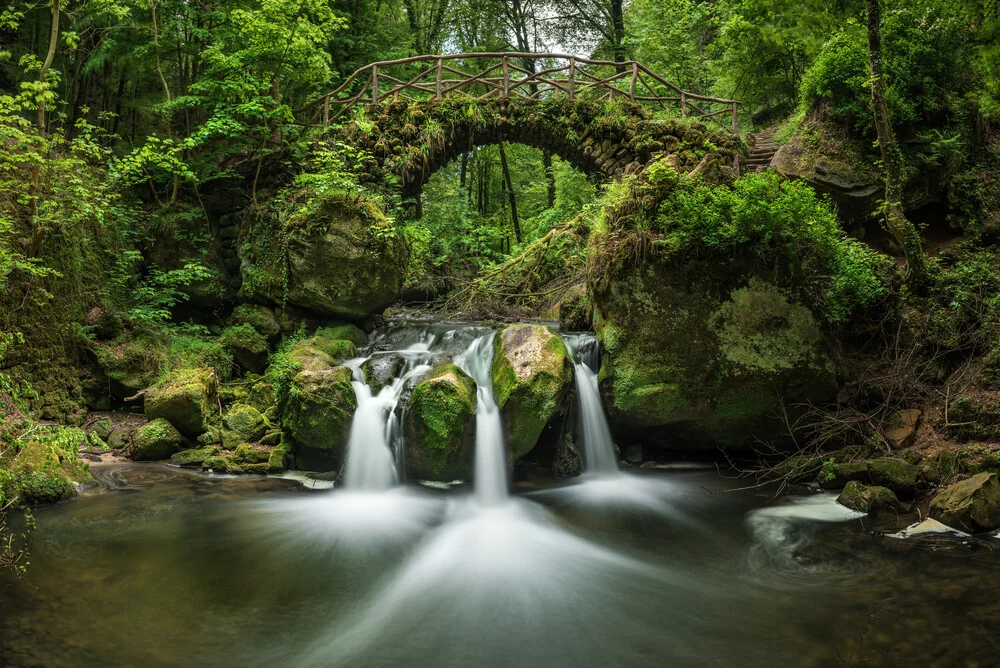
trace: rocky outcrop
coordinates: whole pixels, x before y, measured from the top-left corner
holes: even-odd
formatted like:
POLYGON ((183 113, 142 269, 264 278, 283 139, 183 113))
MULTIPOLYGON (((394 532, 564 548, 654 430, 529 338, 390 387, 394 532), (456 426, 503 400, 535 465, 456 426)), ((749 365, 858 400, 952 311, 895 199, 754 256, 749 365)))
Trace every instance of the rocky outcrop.
POLYGON ((502 414, 511 460, 516 461, 532 450, 546 425, 561 407, 572 378, 572 367, 563 341, 547 326, 524 324, 506 326, 495 336, 492 372, 494 396, 502 414))
POLYGON ((283 225, 276 220, 258 221, 251 233, 250 243, 243 244, 241 273, 243 280, 240 295, 243 300, 265 303, 287 303, 318 314, 361 320, 383 309, 395 299, 402 288, 408 259, 408 250, 400 235, 377 204, 367 199, 329 194, 317 197, 288 218, 283 225))
POLYGON ((659 445, 678 450, 713 450, 718 446, 750 452, 759 439, 779 443, 788 441, 787 426, 781 418, 783 400, 785 408, 808 403, 821 404, 835 397, 838 387, 839 356, 836 341, 794 291, 774 283, 751 259, 737 256, 725 260, 693 258, 670 263, 648 262, 621 273, 594 291, 596 328, 604 351, 599 379, 618 427, 659 445))
POLYGON ((477 404, 477 390, 475 381, 455 364, 445 362, 436 366, 413 390, 407 410, 406 468, 410 475, 419 479, 446 481, 468 478, 472 472, 475 446, 475 415, 477 404))
POLYGON ((972 532, 986 531, 1000 528, 1000 483, 995 472, 983 472, 946 487, 933 498, 930 505, 930 516, 954 528, 972 532))
POLYGON ((218 412, 215 396, 218 388, 214 371, 207 369, 182 369, 171 372, 168 377, 147 390, 145 398, 145 415, 152 420, 159 418, 166 419, 180 433, 189 438, 195 438, 205 431, 206 422, 210 414, 218 412))

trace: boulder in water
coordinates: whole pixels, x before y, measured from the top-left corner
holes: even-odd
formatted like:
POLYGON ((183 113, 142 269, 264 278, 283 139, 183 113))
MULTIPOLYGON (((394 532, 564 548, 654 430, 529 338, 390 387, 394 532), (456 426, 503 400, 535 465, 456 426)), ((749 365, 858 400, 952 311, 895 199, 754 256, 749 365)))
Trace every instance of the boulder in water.
POLYGON ((983 472, 946 487, 933 498, 930 505, 930 516, 952 527, 971 532, 986 531, 1000 528, 1000 484, 995 473, 983 472))
POLYGON ((377 394, 382 388, 390 384, 399 376, 406 364, 405 358, 397 352, 373 355, 360 366, 367 383, 371 388, 373 394, 377 394))
POLYGON ((73 428, 55 427, 71 438, 66 439, 71 445, 67 447, 35 441, 28 442, 19 453, 13 467, 13 482, 21 502, 26 503, 45 503, 58 501, 75 495, 75 482, 83 483, 92 482, 88 465, 77 457, 76 440, 82 440, 82 431, 77 438, 68 433, 73 428))
POLYGON ((145 415, 152 420, 159 418, 165 419, 184 436, 195 438, 205 431, 206 419, 212 414, 216 404, 214 400, 218 388, 214 372, 209 369, 182 369, 171 372, 167 378, 148 389, 145 398, 145 415))
POLYGON ((477 404, 477 387, 475 381, 457 365, 446 362, 435 366, 413 390, 407 411, 406 467, 410 475, 421 479, 443 481, 468 478, 472 470, 475 450, 475 415, 477 404))
POLYGON ((521 324, 504 327, 495 337, 492 370, 493 389, 497 404, 502 414, 511 458, 516 461, 532 450, 545 426, 561 407, 572 378, 572 366, 564 343, 550 328, 540 325, 521 324))
POLYGON ((166 459, 182 448, 184 439, 178 430, 167 420, 163 418, 156 418, 133 432, 130 453, 132 459, 138 461, 152 461, 166 459))
POLYGON ((299 467, 309 470, 336 470, 343 462, 352 418, 357 406, 357 400, 351 383, 352 375, 350 369, 342 366, 332 366, 327 355, 318 350, 320 356, 305 356, 309 363, 291 379, 281 418, 282 429, 294 445, 299 467))
POLYGON ((897 500, 895 495, 890 489, 880 486, 870 486, 854 481, 849 481, 837 499, 838 503, 853 510, 866 513, 870 513, 880 509, 893 506, 897 500))

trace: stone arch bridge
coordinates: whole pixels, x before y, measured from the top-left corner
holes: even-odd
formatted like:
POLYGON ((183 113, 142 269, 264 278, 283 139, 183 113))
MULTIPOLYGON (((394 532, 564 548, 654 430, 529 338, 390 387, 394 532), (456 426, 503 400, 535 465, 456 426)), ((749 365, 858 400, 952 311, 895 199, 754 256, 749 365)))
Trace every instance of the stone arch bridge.
POLYGON ((398 179, 405 197, 418 197, 423 184, 438 169, 473 147, 511 141, 550 151, 597 181, 640 171, 654 156, 666 154, 679 169, 693 170, 711 153, 737 169, 741 146, 738 136, 738 101, 687 93, 636 61, 616 62, 584 59, 563 54, 479 53, 426 56, 374 63, 356 71, 337 89, 297 111, 307 125, 328 127, 348 144, 365 150, 372 158, 366 170, 398 179))

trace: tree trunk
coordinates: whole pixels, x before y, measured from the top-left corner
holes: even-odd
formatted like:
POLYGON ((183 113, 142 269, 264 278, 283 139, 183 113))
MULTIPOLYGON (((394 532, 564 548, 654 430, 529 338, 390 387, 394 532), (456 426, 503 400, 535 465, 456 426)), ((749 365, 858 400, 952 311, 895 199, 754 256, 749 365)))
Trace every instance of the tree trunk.
POLYGON ((552 158, 552 152, 547 149, 543 151, 543 165, 545 173, 545 177, 547 182, 547 194, 548 208, 552 208, 555 204, 556 188, 555 178, 553 169, 552 158))
MULTIPOLYGON (((613 58, 617 62, 624 62, 628 58, 625 46, 625 32, 623 12, 623 4, 622 0, 610 0, 610 5, 612 41, 611 45, 613 58)), ((625 66, 620 66, 615 69, 620 73, 625 71, 625 66)))
MULTIPOLYGON (((39 79, 40 86, 36 124, 40 135, 44 135, 46 126, 46 107, 44 98, 45 90, 45 80, 54 60, 59 38, 60 8, 60 0, 53 0, 49 43, 46 56, 39 74, 39 79)), ((40 253, 45 237, 45 230, 39 217, 38 199, 41 165, 37 163, 33 166, 31 180, 29 186, 29 198, 31 203, 33 231, 32 239, 29 250, 29 257, 35 257, 40 253)))
POLYGON ((516 198, 502 141, 499 145, 499 151, 502 170, 511 209, 511 216, 516 240, 519 244, 522 240, 519 221, 517 211, 516 198))
POLYGON ((867 0, 868 14, 868 39, 874 120, 885 171, 885 193, 884 212, 888 229, 903 249, 907 266, 906 281, 917 286, 922 285, 926 278, 925 260, 919 235, 912 222, 908 221, 903 211, 902 155, 888 115, 885 93, 885 85, 881 49, 880 0, 867 0))

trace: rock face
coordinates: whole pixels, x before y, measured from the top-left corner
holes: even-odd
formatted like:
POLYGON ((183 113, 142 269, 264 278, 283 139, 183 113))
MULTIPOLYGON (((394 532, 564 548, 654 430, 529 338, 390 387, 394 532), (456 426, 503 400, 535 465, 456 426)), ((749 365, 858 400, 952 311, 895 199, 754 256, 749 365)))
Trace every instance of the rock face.
POLYGON ((870 513, 883 508, 890 507, 895 504, 897 500, 895 495, 890 489, 880 486, 870 486, 854 481, 849 481, 837 499, 837 502, 848 508, 862 512, 870 513))
POLYGON ((472 472, 475 446, 475 415, 477 403, 477 390, 475 381, 457 366, 448 362, 436 365, 412 392, 406 414, 407 428, 406 468, 411 476, 422 479, 445 481, 468 478, 472 472))
POLYGON ((335 470, 343 461, 352 418, 358 403, 350 380, 352 376, 350 369, 334 365, 333 359, 315 344, 303 344, 290 351, 288 358, 301 369, 291 380, 281 417, 282 430, 294 446, 298 467, 310 470, 335 470))
POLYGON ((1000 528, 1000 485, 996 473, 984 472, 948 486, 933 498, 930 505, 930 516, 952 527, 971 532, 985 531, 1000 528))
POLYGON ((165 459, 181 449, 184 439, 171 423, 162 418, 157 418, 134 431, 130 451, 131 459, 138 461, 151 461, 165 459))
POLYGON ((408 259, 408 249, 379 206, 367 199, 325 195, 288 218, 283 229, 272 229, 281 223, 272 220, 270 228, 260 223, 249 244, 243 244, 241 272, 243 283, 240 294, 247 301, 278 303, 282 300, 315 313, 360 320, 382 309, 396 299, 402 287, 408 259), (285 238, 284 251, 278 252, 281 235, 285 238))
POLYGON ((511 459, 515 461, 532 450, 545 426, 561 407, 572 378, 572 368, 564 343, 552 330, 545 326, 524 324, 507 326, 498 333, 494 340, 494 353, 492 367, 493 388, 496 401, 502 415, 511 459))
POLYGON ((214 373, 208 369, 185 369, 172 372, 169 377, 148 389, 145 398, 145 414, 151 421, 161 417, 166 420, 184 436, 195 438, 204 431, 206 420, 216 407, 214 400, 217 390, 217 384, 214 373))
POLYGON ((596 329, 604 350, 599 379, 618 427, 659 445, 678 450, 711 450, 720 445, 732 449, 752 450, 756 437, 779 443, 789 440, 781 415, 780 391, 786 407, 810 402, 820 404, 835 397, 838 387, 839 357, 835 341, 809 309, 793 293, 757 275, 753 258, 735 258, 727 260, 690 259, 669 264, 651 261, 616 276, 594 294, 596 329))

